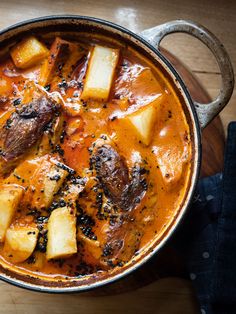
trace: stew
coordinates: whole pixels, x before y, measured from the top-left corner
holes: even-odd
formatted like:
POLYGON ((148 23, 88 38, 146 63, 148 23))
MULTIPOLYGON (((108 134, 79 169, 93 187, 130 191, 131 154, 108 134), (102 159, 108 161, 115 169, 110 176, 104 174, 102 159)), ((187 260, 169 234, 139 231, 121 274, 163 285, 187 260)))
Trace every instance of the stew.
POLYGON ((192 151, 190 131, 184 111, 175 89, 158 68, 131 47, 101 38, 90 40, 82 33, 79 39, 69 35, 51 34, 36 36, 28 36, 13 44, 1 60, 0 69, 0 258, 1 264, 29 274, 67 279, 106 272, 131 262, 133 258, 148 248, 152 241, 160 239, 179 211, 188 186, 192 151))

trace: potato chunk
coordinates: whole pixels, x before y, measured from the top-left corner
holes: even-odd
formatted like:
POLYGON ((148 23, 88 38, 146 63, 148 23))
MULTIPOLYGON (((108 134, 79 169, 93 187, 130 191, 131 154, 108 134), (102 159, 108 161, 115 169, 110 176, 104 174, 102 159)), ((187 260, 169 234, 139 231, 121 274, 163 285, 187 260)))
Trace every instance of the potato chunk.
POLYGON ((36 246, 38 234, 39 232, 37 228, 35 227, 18 227, 18 226, 13 228, 9 228, 6 233, 6 239, 4 247, 4 254, 8 260, 17 263, 25 261, 33 252, 36 246))
POLYGON ((50 259, 63 258, 68 257, 77 252, 76 233, 76 218, 73 212, 70 208, 66 207, 61 207, 63 208, 58 208, 53 211, 49 219, 48 224, 48 238, 46 256, 48 260, 50 259))
POLYGON ((119 57, 119 50, 113 49, 107 47, 95 46, 92 52, 86 76, 84 88, 81 98, 86 100, 90 98, 100 100, 106 101, 108 99, 114 75, 115 70, 119 57))
POLYGON ((157 110, 155 106, 151 104, 147 106, 146 106, 131 114, 127 116, 128 121, 129 120, 136 130, 138 139, 142 141, 145 145, 149 145, 151 141, 152 137, 152 133, 156 119, 157 115, 157 110))
POLYGON ((17 44, 11 49, 10 53, 16 67, 24 69, 34 65, 42 60, 46 57, 48 56, 49 52, 47 48, 36 38, 32 36, 31 36, 17 44))
POLYGON ((5 236, 7 229, 10 225, 15 212, 18 205, 21 200, 23 193, 23 189, 19 186, 11 184, 7 185, 5 185, 1 186, 0 191, 0 242, 4 242, 5 236))
POLYGON ((68 175, 68 172, 62 169, 61 169, 55 165, 53 165, 50 169, 44 180, 44 190, 43 195, 44 199, 44 203, 46 207, 49 206, 49 205, 52 201, 54 194, 57 193, 61 186, 64 180, 68 175))
POLYGON ((27 192, 27 196, 26 199, 30 202, 32 207, 38 209, 42 208, 46 208, 50 206, 54 196, 60 189, 65 179, 68 175, 68 172, 58 167, 57 162, 53 158, 49 158, 49 156, 45 156, 47 157, 43 158, 41 163, 33 176, 32 180, 30 183, 30 187, 27 192))

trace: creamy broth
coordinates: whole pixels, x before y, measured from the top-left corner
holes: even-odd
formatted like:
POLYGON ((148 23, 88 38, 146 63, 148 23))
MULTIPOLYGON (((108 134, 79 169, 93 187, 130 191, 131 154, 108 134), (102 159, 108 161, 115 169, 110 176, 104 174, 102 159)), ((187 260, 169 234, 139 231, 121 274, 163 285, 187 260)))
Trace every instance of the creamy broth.
POLYGON ((2 263, 27 272, 49 276, 68 278, 96 274, 122 266, 129 262, 155 239, 159 239, 176 216, 186 193, 191 165, 192 150, 189 127, 177 94, 168 81, 153 64, 131 48, 121 45, 108 43, 103 38, 90 42, 86 36, 73 40, 68 36, 51 34, 43 37, 27 37, 13 46, 0 64, 0 185, 0 253, 2 263))

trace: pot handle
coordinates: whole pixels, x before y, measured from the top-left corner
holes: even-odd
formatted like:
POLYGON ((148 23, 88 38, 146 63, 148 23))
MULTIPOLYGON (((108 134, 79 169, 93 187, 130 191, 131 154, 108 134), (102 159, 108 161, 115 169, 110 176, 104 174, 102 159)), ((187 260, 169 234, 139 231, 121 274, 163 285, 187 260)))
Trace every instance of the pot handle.
POLYGON ((197 38, 207 46, 211 51, 214 55, 219 66, 222 80, 221 87, 220 91, 216 99, 211 102, 206 104, 202 104, 194 101, 195 108, 198 116, 198 118, 201 128, 203 128, 225 107, 229 100, 232 94, 234 86, 234 75, 232 65, 228 55, 223 45, 214 34, 213 34, 203 26, 199 24, 192 21, 186 20, 175 20, 166 23, 143 31, 140 35, 151 44, 159 50, 160 43, 164 37, 172 33, 178 33, 176 32, 186 33, 193 36, 197 38))

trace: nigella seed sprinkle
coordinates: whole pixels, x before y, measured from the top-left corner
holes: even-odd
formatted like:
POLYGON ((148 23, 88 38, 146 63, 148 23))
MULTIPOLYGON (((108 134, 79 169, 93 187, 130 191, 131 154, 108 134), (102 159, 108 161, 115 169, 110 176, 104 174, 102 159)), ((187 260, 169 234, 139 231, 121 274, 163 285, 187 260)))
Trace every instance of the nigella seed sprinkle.
POLYGON ((19 106, 17 105, 21 104, 21 98, 18 98, 14 100, 13 103, 14 106, 19 106))

